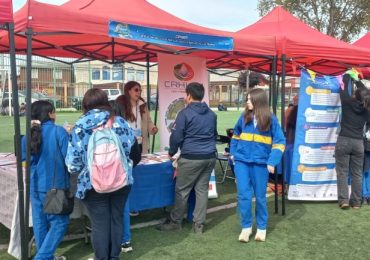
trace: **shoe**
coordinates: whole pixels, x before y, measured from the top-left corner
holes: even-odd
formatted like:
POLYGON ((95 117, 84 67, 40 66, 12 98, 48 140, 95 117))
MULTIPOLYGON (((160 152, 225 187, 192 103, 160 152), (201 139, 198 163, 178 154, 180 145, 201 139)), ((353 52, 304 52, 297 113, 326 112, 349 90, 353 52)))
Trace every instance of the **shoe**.
POLYGON ((352 206, 352 209, 358 210, 361 209, 361 206, 352 206))
POLYGON ((121 245, 121 251, 125 253, 127 253, 133 251, 133 249, 130 241, 128 242, 126 242, 121 245))
POLYGON ((161 231, 168 231, 181 230, 182 228, 181 223, 178 223, 174 222, 170 219, 166 219, 163 223, 159 225, 157 229, 161 231))
POLYGON ((238 239, 240 242, 244 242, 245 243, 249 242, 249 238, 252 232, 252 228, 251 227, 249 228, 243 228, 240 234, 238 239))
POLYGON ((197 234, 201 234, 203 233, 204 225, 202 224, 193 223, 193 232, 197 234))
POLYGON ((266 238, 266 230, 257 229, 257 231, 255 237, 255 241, 265 242, 266 238))
POLYGON ((340 206, 341 209, 346 210, 350 208, 349 206, 350 205, 346 203, 342 203, 340 206))
POLYGON ((129 215, 135 217, 133 216, 138 216, 139 214, 139 212, 137 211, 132 211, 134 212, 129 212, 129 215))
POLYGON ((54 260, 65 260, 68 259, 64 256, 54 256, 54 260))

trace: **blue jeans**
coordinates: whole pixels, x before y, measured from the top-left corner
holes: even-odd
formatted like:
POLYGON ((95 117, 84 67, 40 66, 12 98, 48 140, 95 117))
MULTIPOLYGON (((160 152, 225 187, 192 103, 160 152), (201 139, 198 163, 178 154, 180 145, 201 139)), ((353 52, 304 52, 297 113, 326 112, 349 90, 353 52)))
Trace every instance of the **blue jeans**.
POLYGON ((127 199, 127 200, 124 207, 123 214, 123 223, 122 241, 121 239, 122 244, 131 241, 130 221, 130 214, 129 216, 130 210, 129 199, 127 199))
POLYGON ((92 243, 94 251, 94 259, 99 260, 118 259, 121 251, 121 245, 123 216, 122 212, 128 196, 131 186, 127 186, 112 193, 98 193, 94 190, 89 190, 86 194, 85 198, 82 201, 88 210, 92 227, 92 243))
POLYGON ((253 222, 252 215, 252 204, 253 190, 255 195, 256 201, 256 218, 257 228, 263 230, 267 228, 268 217, 268 213, 266 195, 266 191, 268 179, 268 175, 267 166, 263 164, 247 163, 236 161, 235 164, 235 171, 237 186, 237 195, 238 205, 241 217, 241 224, 242 228, 248 228, 252 227, 253 222))
MULTIPOLYGON (((362 190, 363 194, 361 195, 365 198, 370 198, 370 165, 369 163, 369 168, 365 171, 363 175, 362 190)), ((370 162, 370 153, 368 153, 364 155, 368 157, 367 158, 368 162, 370 162)))
POLYGON ((31 191, 30 196, 32 208, 32 212, 33 228, 37 251, 34 259, 39 260, 50 260, 54 259, 54 254, 58 246, 62 240, 67 229, 69 222, 69 215, 59 215, 45 214, 43 211, 43 207, 46 194, 45 192, 41 192, 31 191))

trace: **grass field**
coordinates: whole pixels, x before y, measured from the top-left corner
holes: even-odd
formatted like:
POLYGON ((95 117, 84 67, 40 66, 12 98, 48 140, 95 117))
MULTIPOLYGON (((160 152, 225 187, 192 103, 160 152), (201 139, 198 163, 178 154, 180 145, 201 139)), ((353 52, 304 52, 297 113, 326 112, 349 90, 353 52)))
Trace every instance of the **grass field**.
MULTIPOLYGON (((14 150, 13 137, 14 139, 14 118, 6 116, 0 116, 0 152, 13 152, 14 150)), ((226 128, 233 128, 241 112, 236 111, 218 112, 217 110, 218 120, 218 130, 219 134, 226 135, 226 128)), ((73 113, 57 112, 57 119, 56 123, 62 125, 66 122, 70 124, 74 124, 77 120, 81 113, 77 112, 73 113)), ((21 133, 24 134, 25 132, 25 117, 21 117, 21 133)), ((159 151, 159 133, 155 138, 155 151, 159 151)), ((152 111, 152 118, 154 122, 154 114, 152 111)), ((160 123, 157 123, 157 126, 160 127, 160 123)))

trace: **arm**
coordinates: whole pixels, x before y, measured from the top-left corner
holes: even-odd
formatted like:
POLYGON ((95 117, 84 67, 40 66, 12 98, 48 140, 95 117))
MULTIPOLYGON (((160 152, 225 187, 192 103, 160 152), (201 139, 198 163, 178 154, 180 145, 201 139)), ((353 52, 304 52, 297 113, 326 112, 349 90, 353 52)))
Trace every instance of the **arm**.
POLYGON ((351 97, 348 92, 348 89, 351 88, 352 88, 352 80, 350 76, 351 75, 345 74, 343 77, 344 89, 340 88, 340 97, 342 102, 345 101, 347 101, 351 99, 351 97))
POLYGON ((216 140, 218 135, 217 126, 217 116, 215 113, 215 119, 214 134, 216 140))
POLYGON ((230 147, 230 152, 233 156, 236 152, 236 149, 239 141, 240 139, 240 134, 242 133, 243 123, 243 115, 244 117, 243 113, 239 118, 234 128, 234 132, 231 140, 230 147))
POLYGON ((67 132, 64 128, 60 128, 58 127, 58 145, 61 150, 61 155, 62 153, 63 158, 66 158, 68 146, 68 140, 69 136, 67 132))
POLYGON ((285 149, 285 138, 281 128, 275 116, 273 116, 272 119, 272 125, 271 129, 272 133, 272 147, 270 155, 268 160, 267 165, 270 166, 274 167, 279 164, 285 149))
POLYGON ((172 128, 170 138, 170 147, 168 153, 171 157, 176 153, 183 142, 184 138, 184 133, 186 125, 186 118, 183 112, 185 110, 181 110, 178 114, 172 128))
POLYGON ((149 134, 154 135, 158 132, 158 128, 156 126, 153 122, 150 115, 150 112, 146 106, 145 110, 146 109, 145 113, 147 114, 147 121, 148 129, 147 129, 149 134))
POLYGON ((75 127, 72 130, 71 134, 69 137, 69 141, 65 162, 70 173, 80 173, 86 165, 83 162, 82 158, 84 155, 83 145, 81 140, 78 135, 78 132, 83 131, 81 128, 75 127))

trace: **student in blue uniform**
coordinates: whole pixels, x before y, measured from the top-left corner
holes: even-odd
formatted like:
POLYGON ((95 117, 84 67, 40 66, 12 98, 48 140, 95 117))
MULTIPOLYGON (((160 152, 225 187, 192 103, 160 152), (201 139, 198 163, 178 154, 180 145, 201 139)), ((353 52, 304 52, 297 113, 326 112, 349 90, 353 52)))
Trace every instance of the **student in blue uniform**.
MULTIPOLYGON (((32 212, 33 228, 37 251, 34 259, 66 259, 62 256, 56 257, 54 254, 66 231, 69 223, 69 215, 61 215, 45 214, 43 211, 44 200, 47 192, 54 187, 60 189, 69 188, 70 184, 69 175, 66 169, 64 161, 66 155, 68 144, 68 134, 63 127, 55 125, 55 108, 49 101, 37 101, 31 104, 31 159, 30 196, 32 208, 32 212), (53 187, 53 175, 55 172, 55 182, 53 187)), ((22 141, 22 160, 25 161, 26 157, 26 138, 24 137, 22 141)))
POLYGON ((234 169, 236 176, 238 204, 241 216, 241 222, 242 230, 239 236, 239 241, 247 243, 252 232, 252 198, 254 193, 256 200, 256 214, 257 230, 255 238, 256 241, 265 241, 268 218, 268 213, 266 197, 266 191, 269 173, 274 173, 275 166, 280 162, 285 148, 285 138, 277 119, 269 110, 268 99, 264 89, 251 89, 247 96, 247 101, 245 111, 240 117, 235 126, 230 148, 230 152, 235 163, 234 169))

